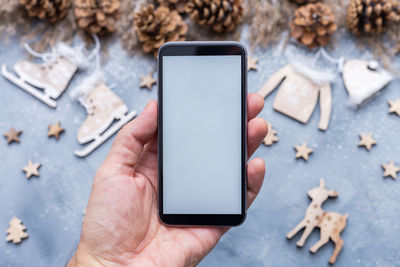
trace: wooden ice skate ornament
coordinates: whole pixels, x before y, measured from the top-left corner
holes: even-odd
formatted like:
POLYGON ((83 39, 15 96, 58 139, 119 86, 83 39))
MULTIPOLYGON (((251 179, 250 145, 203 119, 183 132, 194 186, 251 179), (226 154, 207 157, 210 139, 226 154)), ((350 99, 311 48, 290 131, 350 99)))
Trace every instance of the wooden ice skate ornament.
POLYGON ((54 125, 49 125, 48 137, 53 137, 57 139, 58 140, 61 133, 62 133, 66 130, 63 128, 62 128, 58 120, 54 125))
POLYGON ((281 85, 274 101, 273 108, 277 111, 298 121, 304 124, 308 122, 313 112, 318 101, 318 95, 320 99, 320 106, 321 114, 318 128, 321 130, 326 130, 329 124, 332 102, 330 82, 331 77, 329 75, 325 75, 313 69, 307 68, 298 64, 289 64, 281 69, 271 76, 258 92, 262 97, 266 97, 276 88, 281 85))
POLYGON ((257 57, 253 57, 249 56, 248 58, 247 67, 248 71, 253 70, 257 70, 258 57, 257 59, 257 57))
POLYGON ((304 159, 306 161, 308 161, 309 155, 309 154, 313 153, 313 150, 307 147, 307 145, 305 141, 301 146, 295 145, 294 148, 296 151, 296 159, 300 158, 300 157, 304 159))
POLYGON ((7 138, 7 143, 10 144, 13 142, 15 142, 19 143, 20 141, 19 136, 22 132, 23 131, 19 131, 15 130, 12 126, 9 131, 3 135, 7 138))
POLYGON ((28 165, 22 168, 22 169, 26 174, 26 178, 29 179, 32 177, 30 176, 38 176, 40 175, 38 169, 40 168, 41 164, 36 163, 32 163, 30 159, 28 162, 28 165))
POLYGON ((8 242, 12 242, 15 244, 21 243, 22 239, 28 238, 28 234, 25 232, 26 228, 22 223, 21 220, 16 217, 13 217, 9 223, 9 227, 6 231, 7 235, 6 240, 8 242))
POLYGON ((386 85, 392 81, 393 77, 384 69, 379 67, 379 63, 376 61, 367 61, 356 59, 346 60, 343 67, 342 74, 345 87, 350 96, 349 103, 354 106, 359 107, 370 99, 383 89, 386 85))
POLYGON ((389 109, 389 113, 394 113, 398 115, 396 116, 400 116, 400 98, 394 101, 389 101, 388 103, 390 107, 389 109))
POLYGON ((112 90, 97 78, 88 77, 88 82, 83 82, 80 87, 75 90, 72 95, 79 100, 79 101, 86 109, 88 116, 86 120, 79 130, 77 137, 79 143, 81 144, 90 143, 82 150, 78 150, 73 153, 79 157, 85 157, 98 147, 115 133, 128 122, 136 116, 136 111, 132 111, 128 113, 128 108, 120 98, 111 91, 112 90))
POLYGON ((360 137, 360 143, 359 141, 358 146, 363 146, 369 151, 372 147, 374 145, 377 143, 376 140, 373 139, 373 135, 372 133, 366 134, 362 134, 361 132, 360 137))
POLYGON ((149 90, 151 90, 154 83, 155 85, 156 81, 152 76, 152 72, 151 72, 146 75, 147 76, 143 76, 141 77, 141 81, 140 88, 145 87, 149 90))
POLYGON ((400 168, 395 165, 393 161, 392 161, 388 164, 383 164, 381 165, 384 170, 383 178, 384 177, 390 176, 394 181, 397 177, 397 174, 400 170, 400 168))
POLYGON ((271 124, 270 123, 266 123, 268 124, 268 132, 263 142, 266 146, 270 146, 279 141, 278 137, 276 135, 276 131, 273 129, 271 124))
POLYGON ((28 61, 21 61, 16 63, 13 67, 16 74, 15 75, 7 69, 6 65, 3 65, 1 71, 3 76, 19 87, 53 108, 57 107, 56 99, 64 92, 75 73, 78 69, 86 64, 85 56, 81 50, 70 47, 63 43, 58 43, 51 53, 38 53, 34 51, 26 44, 25 45, 26 50, 31 54, 42 59, 43 63, 40 64, 28 61))
POLYGON ((325 190, 325 183, 324 179, 320 179, 320 184, 319 186, 308 191, 308 195, 311 200, 311 202, 308 207, 304 218, 293 230, 288 233, 286 237, 289 239, 293 238, 301 229, 305 228, 300 240, 295 244, 299 247, 303 247, 304 243, 315 227, 320 228, 320 240, 309 249, 313 253, 317 252, 319 248, 326 244, 331 239, 335 245, 334 251, 328 263, 334 264, 343 246, 343 241, 340 236, 340 233, 344 230, 348 216, 348 214, 341 214, 333 212, 325 212, 321 206, 329 197, 338 197, 338 192, 331 190, 325 190))

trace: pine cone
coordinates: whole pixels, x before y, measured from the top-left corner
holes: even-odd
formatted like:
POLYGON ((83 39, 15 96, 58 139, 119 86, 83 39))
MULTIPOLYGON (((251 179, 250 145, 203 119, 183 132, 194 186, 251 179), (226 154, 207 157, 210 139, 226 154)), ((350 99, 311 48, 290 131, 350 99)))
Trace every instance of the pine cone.
POLYGON ((240 23, 243 18, 243 12, 244 12, 241 0, 189 0, 189 1, 186 7, 186 12, 189 13, 191 18, 199 24, 208 28, 209 28, 218 33, 231 31, 240 23))
POLYGON ((391 22, 396 22, 400 21, 400 8, 398 2, 394 0, 351 0, 351 1, 347 8, 346 21, 346 25, 349 30, 355 35, 359 35, 363 33, 370 34, 380 34, 384 32, 388 27, 391 22))
POLYGON ((171 11, 168 7, 161 6, 154 10, 154 4, 150 4, 143 7, 141 10, 134 14, 134 24, 139 40, 142 44, 142 48, 144 52, 148 53, 152 52, 156 57, 159 48, 166 42, 173 41, 182 41, 186 40, 185 36, 187 32, 188 28, 186 24, 176 10, 171 11))
POLYGON ((295 4, 301 5, 310 3, 314 3, 320 0, 292 0, 290 1, 297 3, 295 4))
POLYGON ((119 14, 120 2, 119 0, 74 0, 74 12, 78 27, 86 30, 92 34, 104 34, 114 32, 117 19, 119 18, 119 14))
POLYGON ((312 3, 300 7, 296 9, 295 16, 293 20, 290 24, 291 32, 291 36, 307 47, 312 48, 318 46, 324 46, 328 44, 331 35, 337 30, 337 26, 335 23, 335 16, 332 11, 330 7, 326 5, 321 3, 317 3, 313 4, 312 3))
POLYGON ((182 14, 185 13, 185 8, 188 1, 189 0, 157 0, 158 4, 161 6, 165 6, 169 8, 171 9, 169 10, 175 10, 180 13, 182 14))
POLYGON ((51 23, 57 22, 63 18, 67 13, 71 5, 71 0, 20 0, 21 5, 25 8, 27 12, 30 17, 36 17, 40 19, 45 19, 51 23))

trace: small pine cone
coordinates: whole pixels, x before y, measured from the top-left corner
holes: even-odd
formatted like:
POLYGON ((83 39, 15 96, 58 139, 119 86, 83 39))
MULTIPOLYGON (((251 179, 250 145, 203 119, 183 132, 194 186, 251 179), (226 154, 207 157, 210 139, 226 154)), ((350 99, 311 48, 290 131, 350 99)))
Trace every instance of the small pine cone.
POLYGON ((45 19, 51 23, 56 22, 64 18, 68 11, 71 6, 71 0, 20 0, 21 5, 25 8, 27 12, 30 17, 36 17, 40 19, 45 19))
POLYGON ((380 34, 386 31, 388 27, 391 22, 396 22, 400 21, 400 8, 398 2, 394 0, 351 0, 351 1, 347 8, 346 19, 346 26, 353 34, 358 35, 365 33, 366 34, 380 34))
POLYGON ((290 0, 293 2, 299 5, 302 5, 310 3, 314 3, 320 0, 290 0))
POLYGON ((290 24, 291 32, 291 36, 296 39, 302 44, 310 48, 318 46, 324 46, 328 44, 331 35, 337 30, 337 26, 335 23, 335 16, 332 11, 330 7, 326 5, 321 3, 317 3, 313 4, 312 3, 300 7, 296 9, 294 18, 290 24))
POLYGON ((241 0, 189 0, 189 1, 186 7, 186 12, 190 14, 190 17, 200 25, 207 27, 218 33, 232 31, 240 23, 243 18, 244 9, 242 5, 241 0))
POLYGON ((182 19, 178 12, 174 10, 172 11, 167 7, 161 6, 155 9, 153 3, 145 6, 140 10, 134 14, 134 26, 138 36, 139 41, 141 42, 143 51, 147 53, 153 53, 154 56, 157 56, 158 50, 165 42, 176 41, 185 41, 188 28, 186 23, 182 19))
POLYGON ((120 0, 74 0, 74 11, 75 17, 78 27, 83 29, 87 31, 92 34, 104 34, 114 32, 116 28, 115 26, 120 14, 120 0))
POLYGON ((169 10, 175 10, 180 13, 182 14, 185 13, 185 8, 188 1, 189 0, 157 0, 158 4, 161 6, 165 6, 169 8, 171 9, 169 10))

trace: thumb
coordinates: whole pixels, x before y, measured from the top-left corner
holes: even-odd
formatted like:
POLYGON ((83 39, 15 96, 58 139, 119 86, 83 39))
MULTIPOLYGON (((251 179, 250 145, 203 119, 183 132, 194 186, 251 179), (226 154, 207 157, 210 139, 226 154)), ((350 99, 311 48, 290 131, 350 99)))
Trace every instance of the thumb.
POLYGON ((119 132, 103 164, 102 165, 103 171, 107 171, 113 173, 132 175, 134 172, 135 166, 139 159, 144 149, 144 146, 156 135, 157 129, 157 115, 158 105, 156 100, 151 100, 146 106, 140 115, 132 121, 125 125, 119 132))

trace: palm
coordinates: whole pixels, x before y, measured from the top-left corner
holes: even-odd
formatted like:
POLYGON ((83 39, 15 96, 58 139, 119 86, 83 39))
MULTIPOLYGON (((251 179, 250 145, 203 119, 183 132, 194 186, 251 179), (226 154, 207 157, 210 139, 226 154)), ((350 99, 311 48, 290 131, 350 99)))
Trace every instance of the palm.
MULTIPOLYGON (((227 228, 209 227, 172 227, 161 224, 158 218, 157 151, 156 138, 157 122, 157 108, 153 109, 146 107, 137 120, 125 126, 118 135, 107 158, 98 171, 95 178, 82 229, 82 234, 79 249, 84 250, 99 261, 107 265, 111 263, 129 265, 133 264, 144 265, 193 265, 199 262, 215 245, 227 228)), ((248 199, 250 204, 260 188, 264 174, 264 164, 262 160, 254 160, 249 163, 248 199), (250 187, 255 187, 252 191, 250 187)), ((249 121, 249 155, 255 150, 267 132, 265 123, 258 126, 263 129, 251 133, 251 121, 249 121), (257 137, 252 138, 255 133, 257 137)), ((257 111, 253 113, 257 114, 262 106, 257 111)), ((252 113, 249 109, 249 118, 252 113)))

